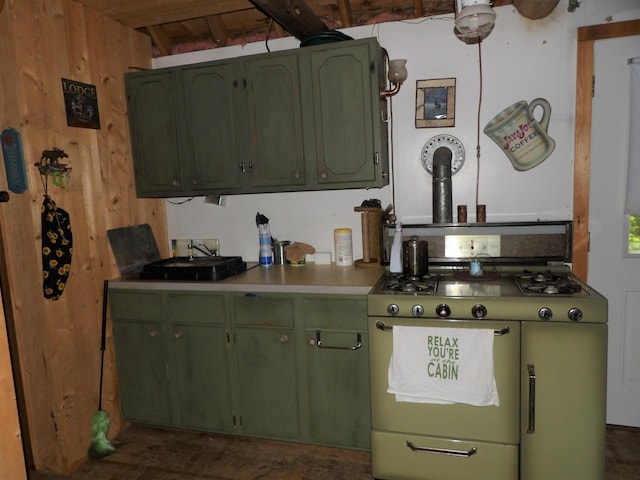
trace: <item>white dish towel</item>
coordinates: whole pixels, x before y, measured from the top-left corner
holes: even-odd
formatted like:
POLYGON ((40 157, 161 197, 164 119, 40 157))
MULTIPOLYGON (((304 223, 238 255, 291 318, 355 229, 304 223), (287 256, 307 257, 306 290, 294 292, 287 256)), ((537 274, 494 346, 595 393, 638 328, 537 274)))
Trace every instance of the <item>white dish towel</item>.
POLYGON ((476 406, 499 406, 499 399, 494 374, 493 347, 494 335, 493 329, 452 328, 430 327, 413 327, 393 326, 393 350, 388 372, 388 393, 395 394, 397 401, 423 403, 463 403, 476 406))

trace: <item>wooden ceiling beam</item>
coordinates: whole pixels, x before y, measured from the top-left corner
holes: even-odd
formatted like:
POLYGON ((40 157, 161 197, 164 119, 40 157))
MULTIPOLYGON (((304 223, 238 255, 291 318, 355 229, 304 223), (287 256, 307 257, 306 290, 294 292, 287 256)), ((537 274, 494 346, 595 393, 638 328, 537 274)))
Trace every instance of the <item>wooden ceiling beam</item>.
POLYGON ((254 8, 249 0, 192 0, 188 1, 182 0, 155 0, 151 2, 147 0, 77 0, 82 4, 132 28, 138 28, 181 21, 254 8))
POLYGON ((413 0, 413 10, 414 16, 415 18, 419 18, 424 17, 424 11, 423 7, 422 0, 413 0))
POLYGON ((338 0, 338 5, 340 16, 342 23, 342 27, 345 28, 352 26, 353 22, 352 12, 350 0, 338 0))
POLYGON ((250 0, 254 5, 267 16, 272 18, 293 36, 301 40, 315 34, 328 30, 327 26, 323 22, 311 9, 304 0, 250 0))
POLYGON ((169 55, 172 53, 172 49, 173 45, 170 37, 166 33, 163 27, 159 25, 154 26, 147 26, 146 29, 153 41, 153 42, 163 56, 169 55))
POLYGON ((227 45, 229 38, 228 34, 228 30, 222 18, 222 15, 210 15, 205 17, 205 20, 213 38, 215 42, 218 47, 223 47, 227 45))

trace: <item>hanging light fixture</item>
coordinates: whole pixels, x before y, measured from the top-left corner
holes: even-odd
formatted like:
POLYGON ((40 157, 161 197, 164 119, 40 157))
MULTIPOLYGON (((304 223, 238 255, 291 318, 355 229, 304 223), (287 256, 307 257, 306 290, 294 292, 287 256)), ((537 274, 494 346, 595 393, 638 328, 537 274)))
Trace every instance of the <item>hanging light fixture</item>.
POLYGON ((395 95, 399 92, 401 86, 406 79, 408 75, 406 67, 406 59, 396 59, 388 61, 388 70, 387 77, 392 86, 391 90, 383 89, 380 93, 381 97, 384 98, 395 95))
POLYGON ((454 34, 462 41, 468 44, 472 44, 479 43, 490 34, 494 26, 496 15, 494 11, 491 7, 492 0, 455 0, 457 13, 455 21, 454 34))

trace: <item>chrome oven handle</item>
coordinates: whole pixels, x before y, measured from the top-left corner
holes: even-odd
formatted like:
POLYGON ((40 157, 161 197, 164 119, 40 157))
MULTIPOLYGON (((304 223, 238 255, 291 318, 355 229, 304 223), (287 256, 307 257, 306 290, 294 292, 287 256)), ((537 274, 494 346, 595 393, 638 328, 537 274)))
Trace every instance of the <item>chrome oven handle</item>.
MULTIPOLYGON (((376 321, 375 326, 378 329, 384 331, 392 331, 393 327, 394 326, 391 326, 385 325, 385 323, 381 321, 376 321)), ((510 333, 510 328, 509 326, 505 326, 499 330, 494 330, 494 335, 497 336, 503 336, 510 333)))
POLYGON ((535 432, 535 398, 536 376, 534 366, 533 364, 527 364, 528 373, 529 377, 529 397, 528 420, 528 425, 527 434, 531 434, 535 432))
POLYGON ((343 347, 337 346, 327 346, 322 344, 321 337, 321 330, 316 330, 316 341, 315 343, 318 348, 333 349, 338 350, 352 350, 350 351, 356 350, 362 347, 362 337, 360 331, 356 335, 356 339, 357 343, 352 346, 343 347))
POLYGON ((421 452, 452 456, 464 457, 468 458, 477 453, 477 448, 473 447, 467 451, 461 450, 455 450, 435 448, 423 447, 417 447, 409 440, 407 440, 406 444, 408 448, 415 452, 421 452))

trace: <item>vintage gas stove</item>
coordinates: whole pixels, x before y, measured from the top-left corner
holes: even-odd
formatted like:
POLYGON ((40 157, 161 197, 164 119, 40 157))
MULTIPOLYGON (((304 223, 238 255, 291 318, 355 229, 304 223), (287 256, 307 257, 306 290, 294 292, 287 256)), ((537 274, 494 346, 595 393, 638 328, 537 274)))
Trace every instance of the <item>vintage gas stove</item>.
POLYGON ((471 225, 466 229, 459 226, 404 226, 404 235, 417 235, 429 241, 430 262, 428 275, 417 277, 385 274, 368 296, 372 405, 372 460, 374 477, 378 479, 409 479, 564 480, 568 478, 604 480, 604 460, 607 322, 607 300, 570 272, 571 222, 471 225), (389 392, 389 367, 394 351, 394 330, 404 327, 423 327, 433 333, 444 329, 490 329, 494 331, 493 352, 494 374, 500 400, 499 406, 474 406, 458 402, 451 404, 398 400, 389 392), (476 257, 451 256, 472 242, 482 250, 476 257), (470 261, 482 261, 481 275, 470 275, 470 261))

